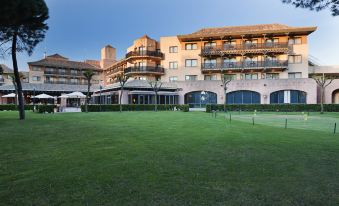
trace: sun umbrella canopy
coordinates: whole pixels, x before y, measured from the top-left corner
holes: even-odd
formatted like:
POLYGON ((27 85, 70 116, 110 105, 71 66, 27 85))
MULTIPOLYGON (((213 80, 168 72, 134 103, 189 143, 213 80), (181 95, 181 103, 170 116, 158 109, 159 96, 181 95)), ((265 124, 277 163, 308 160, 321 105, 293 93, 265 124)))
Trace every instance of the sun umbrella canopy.
POLYGON ((11 93, 3 96, 1 97, 8 98, 13 98, 17 95, 15 93, 11 93))
POLYGON ((78 92, 73 92, 69 94, 67 94, 68 98, 86 98, 86 95, 82 94, 84 93, 78 92))
POLYGON ((44 99, 54 99, 54 97, 46 94, 41 94, 36 96, 33 98, 44 99))
POLYGON ((69 96, 65 94, 62 94, 62 95, 57 98, 68 98, 69 96))

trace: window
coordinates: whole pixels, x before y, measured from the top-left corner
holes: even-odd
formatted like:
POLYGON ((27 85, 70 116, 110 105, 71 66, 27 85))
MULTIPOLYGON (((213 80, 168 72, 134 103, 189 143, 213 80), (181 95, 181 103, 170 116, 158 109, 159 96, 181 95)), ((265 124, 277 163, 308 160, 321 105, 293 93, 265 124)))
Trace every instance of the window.
POLYGON ((298 64, 302 63, 302 56, 300 55, 292 55, 288 56, 288 63, 293 64, 298 64))
POLYGON ((67 72, 66 71, 65 69, 59 69, 59 74, 63 75, 67 72))
POLYGON ((169 62, 169 68, 172 69, 177 69, 178 68, 178 64, 177 61, 172 61, 174 62, 169 62))
POLYGON ((279 74, 277 73, 267 73, 266 75, 266 79, 279 79, 279 74))
POLYGON ((205 59, 204 62, 204 66, 203 64, 204 68, 216 68, 217 64, 216 59, 205 59))
POLYGON ((40 71, 40 67, 38 67, 34 66, 33 68, 32 66, 32 71, 40 71))
POLYGON ((288 73, 288 78, 291 79, 301 78, 302 74, 301 72, 295 72, 293 73, 288 73))
POLYGON ((206 42, 204 46, 207 47, 216 47, 216 42, 207 42, 207 44, 206 42))
POLYGON ((277 91, 270 94, 270 104, 281 104, 285 103, 304 104, 306 103, 306 92, 301 91, 297 90, 280 90, 282 91, 277 91))
POLYGON ((302 40, 301 37, 295 37, 293 38, 289 38, 288 43, 288 44, 292 45, 297 44, 302 44, 302 40))
POLYGON ((185 67, 196 67, 197 65, 197 59, 186 59, 185 62, 185 67))
POLYGON ((169 77, 169 82, 176 82, 178 80, 177 76, 173 76, 169 77))
POLYGON ((41 77, 39 76, 33 76, 32 79, 34 81, 41 81, 41 77))
POLYGON ((76 79, 72 78, 70 82, 73 84, 78 84, 78 79, 76 79))
POLYGON ((138 65, 139 68, 145 68, 146 66, 146 62, 139 62, 138 65))
POLYGON ((266 44, 278 43, 279 42, 279 38, 274 38, 272 39, 267 39, 265 40, 266 44))
POLYGON ((185 78, 186 81, 196 81, 197 79, 197 75, 186 75, 185 78))
POLYGON ((258 79, 258 74, 253 74, 247 73, 249 74, 245 74, 245 79, 248 80, 258 79))
POLYGON ((59 82, 61 83, 65 83, 66 82, 66 78, 59 78, 59 82))
POLYGON ((225 74, 224 77, 225 79, 230 80, 236 80, 236 74, 225 74))
POLYGON ((217 80, 217 75, 205 75, 204 78, 204 80, 217 80))
POLYGON ((189 44, 185 44, 185 49, 188 50, 196 50, 197 48, 197 44, 195 43, 187 43, 189 44))
POLYGON ((240 91, 236 91, 228 93, 227 92, 226 99, 226 103, 229 104, 260 104, 260 94, 257 92, 245 90, 238 90, 240 91))
POLYGON ((73 69, 69 70, 71 71, 71 75, 77 75, 77 70, 73 69))
POLYGON ((224 49, 228 50, 226 49, 232 49, 236 47, 236 41, 235 40, 232 40, 224 42, 224 49))
POLYGON ((176 46, 170 46, 169 49, 169 53, 177 53, 178 51, 178 47, 176 46))

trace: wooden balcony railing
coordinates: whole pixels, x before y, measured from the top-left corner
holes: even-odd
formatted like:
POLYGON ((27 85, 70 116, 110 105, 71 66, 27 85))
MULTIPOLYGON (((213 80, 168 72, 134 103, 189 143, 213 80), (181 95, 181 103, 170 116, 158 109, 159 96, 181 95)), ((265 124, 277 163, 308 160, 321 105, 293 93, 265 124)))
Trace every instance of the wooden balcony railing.
POLYGON ((165 72, 164 68, 160 67, 156 67, 146 66, 144 67, 129 67, 124 70, 125 74, 138 73, 148 73, 157 74, 161 75, 165 73, 165 72))
POLYGON ((141 51, 133 51, 129 52, 126 54, 126 58, 133 57, 145 56, 146 57, 157 57, 162 59, 164 56, 164 54, 159 51, 154 51, 145 50, 141 51))
POLYGON ((285 51, 286 52, 290 49, 290 45, 286 42, 282 42, 278 43, 258 43, 232 44, 228 44, 212 46, 206 46, 201 49, 201 53, 204 57, 204 55, 209 55, 225 53, 236 53, 242 51, 248 51, 246 52, 255 51, 272 51, 281 52, 285 51))
POLYGON ((286 60, 282 60, 284 61, 278 60, 280 61, 244 61, 234 62, 214 63, 203 63, 201 66, 202 70, 230 70, 234 69, 238 70, 241 69, 266 68, 286 68, 288 65, 288 61, 286 60))

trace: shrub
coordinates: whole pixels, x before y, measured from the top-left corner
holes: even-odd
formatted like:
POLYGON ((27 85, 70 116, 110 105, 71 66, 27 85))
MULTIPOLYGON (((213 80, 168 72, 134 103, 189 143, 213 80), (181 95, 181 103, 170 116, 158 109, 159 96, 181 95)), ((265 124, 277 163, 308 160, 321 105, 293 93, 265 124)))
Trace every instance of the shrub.
POLYGON ((54 113, 55 105, 36 105, 36 111, 39 113, 54 113))
MULTIPOLYGON (((0 111, 16 111, 17 109, 17 105, 13 104, 2 104, 4 105, 0 105, 0 111)), ((33 105, 24 105, 24 109, 27 110, 33 110, 33 105)))
MULTIPOLYGON (((154 111, 155 109, 155 105, 153 104, 123 104, 122 106, 122 110, 125 111, 154 111)), ((187 105, 164 105, 161 104, 157 105, 157 110, 160 111, 174 111, 175 109, 179 111, 188 112, 189 110, 189 106, 187 105)), ((120 111, 120 105, 118 104, 112 104, 108 105, 101 105, 101 110, 102 112, 113 111, 120 111)), ((90 104, 92 105, 88 105, 88 111, 91 112, 100 112, 100 105, 96 104, 90 104)), ((85 105, 81 105, 81 111, 85 113, 85 105)))
MULTIPOLYGON (((257 111, 286 112, 300 112, 304 111, 311 112, 315 112, 320 111, 320 104, 242 104, 228 105, 227 103, 226 107, 226 111, 252 111, 257 110, 257 111)), ((223 111, 224 109, 224 105, 222 104, 215 104, 211 105, 206 105, 206 112, 211 112, 212 110, 217 111, 223 111)), ((339 112, 339 104, 325 104, 324 106, 324 110, 328 112, 339 112)))

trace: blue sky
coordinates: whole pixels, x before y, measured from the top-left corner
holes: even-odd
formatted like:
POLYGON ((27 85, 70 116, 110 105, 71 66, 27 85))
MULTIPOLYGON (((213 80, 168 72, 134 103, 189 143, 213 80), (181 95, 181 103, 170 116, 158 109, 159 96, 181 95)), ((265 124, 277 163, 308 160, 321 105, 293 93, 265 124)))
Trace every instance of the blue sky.
MULTIPOLYGON (((282 4, 280 0, 239 0, 233 1, 225 0, 101 0, 45 0, 50 10, 49 28, 45 40, 37 46, 32 57, 25 54, 18 54, 18 63, 21 70, 28 70, 27 62, 41 59, 45 51, 48 55, 58 53, 73 60, 100 59, 100 49, 109 43, 116 48, 118 58, 122 58, 127 47, 131 45, 133 40, 146 34, 151 37, 159 40, 159 37, 191 33, 201 28, 208 27, 219 27, 233 25, 244 25, 274 23, 280 23, 295 26, 318 26, 318 30, 309 37, 310 54, 318 59, 323 65, 339 65, 339 38, 335 38, 339 35, 339 17, 332 17, 329 11, 315 12, 302 9, 297 9, 289 5, 282 4)), ((0 61, 12 67, 11 57, 0 61)))

